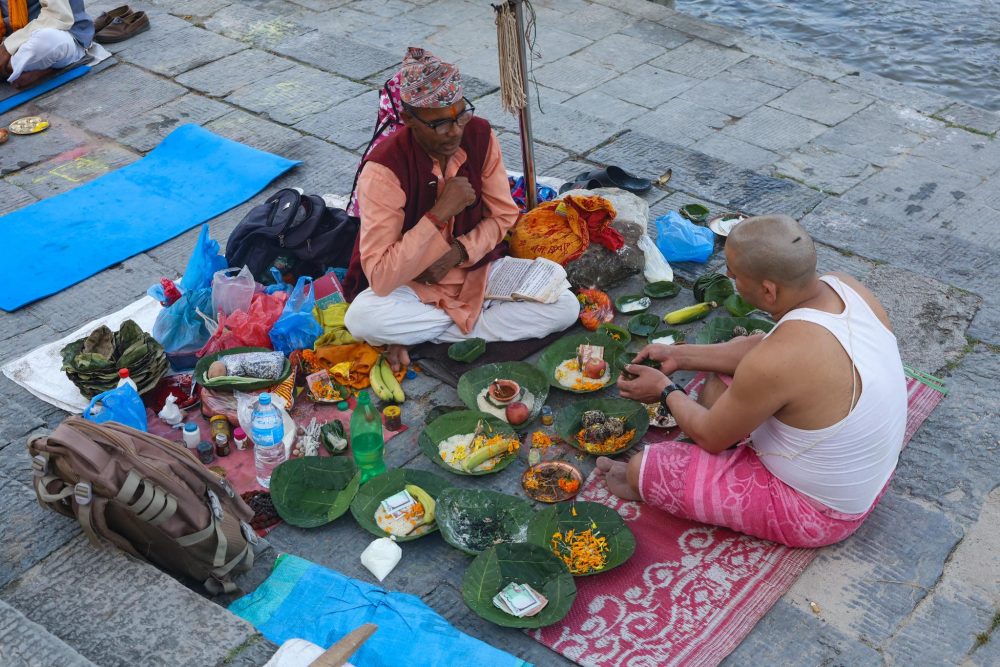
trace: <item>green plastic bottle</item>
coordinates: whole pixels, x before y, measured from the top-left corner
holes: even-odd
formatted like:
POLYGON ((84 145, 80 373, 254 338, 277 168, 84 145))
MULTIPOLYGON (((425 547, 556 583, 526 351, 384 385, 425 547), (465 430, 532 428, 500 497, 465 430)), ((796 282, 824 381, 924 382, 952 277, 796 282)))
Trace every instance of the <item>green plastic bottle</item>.
POLYGON ((361 484, 385 472, 386 468, 383 460, 384 444, 382 421, 379 411, 372 406, 368 391, 362 391, 358 393, 356 406, 350 420, 351 447, 355 462, 361 472, 361 484))

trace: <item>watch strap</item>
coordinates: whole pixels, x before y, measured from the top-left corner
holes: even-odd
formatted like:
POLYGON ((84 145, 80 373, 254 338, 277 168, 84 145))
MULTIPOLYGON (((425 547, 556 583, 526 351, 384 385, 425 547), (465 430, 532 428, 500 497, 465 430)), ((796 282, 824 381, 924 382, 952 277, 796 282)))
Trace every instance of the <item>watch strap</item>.
POLYGON ((660 400, 661 405, 666 412, 670 414, 669 408, 667 404, 667 397, 676 390, 686 395, 686 391, 679 384, 672 382, 664 388, 661 393, 660 400))

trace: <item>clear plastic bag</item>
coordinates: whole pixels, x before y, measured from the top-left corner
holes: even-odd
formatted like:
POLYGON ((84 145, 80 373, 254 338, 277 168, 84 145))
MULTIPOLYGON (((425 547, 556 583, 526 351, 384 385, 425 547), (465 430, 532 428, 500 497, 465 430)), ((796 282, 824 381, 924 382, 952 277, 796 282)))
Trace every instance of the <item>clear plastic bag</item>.
POLYGON ((297 349, 312 348, 315 341, 322 333, 322 327, 313 314, 315 300, 311 278, 304 276, 299 278, 281 314, 270 331, 270 340, 275 350, 288 354, 297 349))
POLYGON ((97 423, 112 421, 146 432, 148 427, 146 409, 138 392, 131 386, 126 384, 93 397, 82 415, 85 419, 97 423), (101 407, 96 407, 99 402, 101 407))
POLYGON ((223 314, 231 314, 237 311, 245 312, 249 309, 256 287, 256 283, 253 276, 246 266, 239 268, 229 268, 216 272, 212 280, 212 298, 213 312, 217 318, 223 314))
POLYGON ((682 217, 678 212, 673 211, 656 219, 657 235, 656 244, 667 261, 674 262, 689 261, 699 263, 705 263, 714 251, 714 233, 707 228, 696 225, 682 217))
POLYGON ((673 282, 674 274, 672 269, 660 250, 645 233, 639 239, 638 246, 643 251, 645 256, 644 275, 645 280, 650 283, 664 281, 673 282))

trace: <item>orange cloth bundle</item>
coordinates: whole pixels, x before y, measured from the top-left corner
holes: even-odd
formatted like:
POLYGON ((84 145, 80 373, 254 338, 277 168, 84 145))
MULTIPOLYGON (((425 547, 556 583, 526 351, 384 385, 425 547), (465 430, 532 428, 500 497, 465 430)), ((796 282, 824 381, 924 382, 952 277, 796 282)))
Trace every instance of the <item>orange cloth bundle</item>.
MULTIPOLYGON (((365 389, 370 385, 369 374, 372 368, 378 361, 380 352, 366 343, 356 343, 348 345, 333 345, 321 346, 313 351, 303 350, 302 357, 314 370, 326 369, 334 382, 357 389, 365 389)), ((406 371, 404 367, 400 372, 394 374, 398 380, 403 380, 406 371)))
POLYGON ((544 257, 563 265, 581 256, 593 240, 612 251, 616 251, 623 246, 624 240, 621 234, 610 225, 617 213, 609 201, 599 196, 582 196, 568 195, 562 199, 542 204, 522 216, 512 231, 510 241, 512 255, 519 258, 530 259, 544 257))

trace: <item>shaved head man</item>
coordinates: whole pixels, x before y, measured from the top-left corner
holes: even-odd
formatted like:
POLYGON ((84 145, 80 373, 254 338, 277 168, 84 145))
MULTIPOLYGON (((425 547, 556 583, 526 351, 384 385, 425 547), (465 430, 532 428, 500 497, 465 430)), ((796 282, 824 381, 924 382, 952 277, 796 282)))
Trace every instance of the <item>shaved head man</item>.
POLYGON ((886 313, 874 295, 853 278, 842 274, 817 275, 815 245, 805 230, 788 215, 752 217, 734 228, 726 243, 727 270, 742 298, 778 321, 772 332, 713 345, 647 346, 626 369, 635 378, 618 380, 621 395, 648 403, 660 401, 695 444, 672 442, 651 445, 627 464, 604 458, 597 460, 611 490, 620 497, 647 502, 680 516, 726 527, 795 547, 815 547, 835 543, 852 534, 873 508, 895 470, 905 428, 907 401, 903 368, 886 313), (695 401, 669 378, 678 370, 703 371, 710 375, 695 401), (638 363, 648 359, 659 364, 659 370, 638 363))

